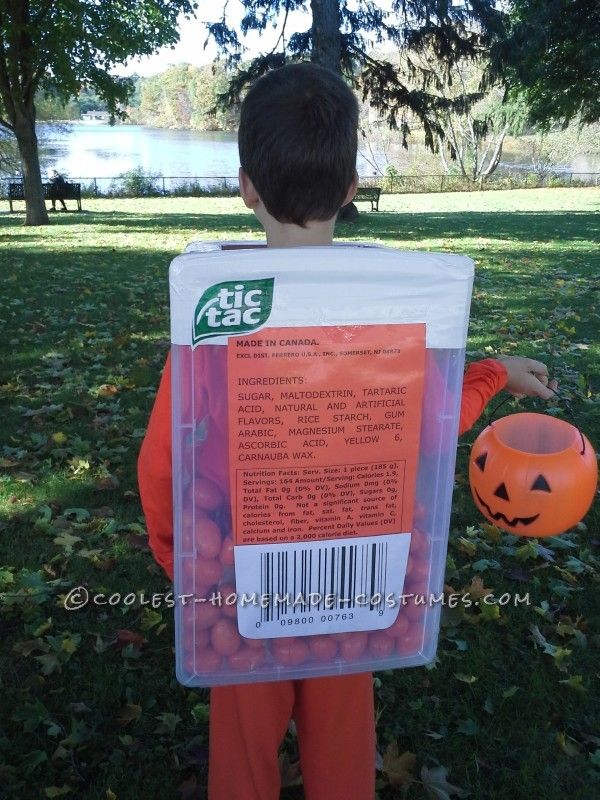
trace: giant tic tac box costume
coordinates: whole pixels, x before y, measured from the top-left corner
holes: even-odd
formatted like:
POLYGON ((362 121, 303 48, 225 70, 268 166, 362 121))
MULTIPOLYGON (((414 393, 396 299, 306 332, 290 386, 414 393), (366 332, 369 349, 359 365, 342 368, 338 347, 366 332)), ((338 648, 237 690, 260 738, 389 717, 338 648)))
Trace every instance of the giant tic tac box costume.
POLYGON ((469 258, 354 244, 278 249, 251 242, 197 243, 173 261, 170 269, 173 421, 173 454, 177 676, 184 685, 214 685, 329 675, 421 665, 435 657, 441 604, 429 602, 442 588, 448 533, 473 265, 469 258))

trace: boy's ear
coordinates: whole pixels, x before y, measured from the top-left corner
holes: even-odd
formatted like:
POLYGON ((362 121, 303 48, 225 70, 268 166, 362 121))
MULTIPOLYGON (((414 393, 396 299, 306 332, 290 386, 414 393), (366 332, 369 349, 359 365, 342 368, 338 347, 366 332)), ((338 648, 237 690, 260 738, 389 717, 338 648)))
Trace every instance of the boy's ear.
POLYGON ((251 209, 255 209, 261 200, 251 180, 241 167, 239 169, 239 180, 240 194, 245 206, 251 209))
POLYGON ((345 199, 344 200, 342 205, 345 205, 351 202, 354 198, 356 194, 358 186, 359 181, 359 177, 357 172, 355 171, 353 180, 349 188, 345 199))

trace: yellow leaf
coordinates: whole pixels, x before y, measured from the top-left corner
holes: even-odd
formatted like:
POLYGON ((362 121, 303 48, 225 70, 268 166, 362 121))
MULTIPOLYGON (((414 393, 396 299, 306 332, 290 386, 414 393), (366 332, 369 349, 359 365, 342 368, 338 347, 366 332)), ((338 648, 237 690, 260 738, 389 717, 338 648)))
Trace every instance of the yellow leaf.
POLYGON ((483 603, 479 605, 481 610, 480 618, 485 621, 490 621, 495 620, 500 618, 500 606, 496 603, 483 603))
POLYGON ((106 792, 106 800, 118 800, 116 795, 109 787, 106 792))
POLYGON ((574 675, 569 678, 558 682, 561 684, 567 685, 570 688, 582 693, 586 693, 586 689, 582 682, 582 675, 574 675))
POLYGON ((483 579, 478 574, 472 578, 470 585, 464 587, 464 592, 469 594, 470 598, 473 600, 480 600, 485 596, 493 593, 493 588, 484 587, 483 579))
POLYGON ((477 549, 476 544, 470 541, 464 537, 459 537, 457 541, 457 545, 460 550, 465 553, 469 556, 475 555, 477 549))
POLYGON ((577 745, 574 740, 567 736, 563 733, 556 733, 556 741, 560 748, 567 756, 572 757, 579 755, 579 749, 577 745))
POLYGON ((52 786, 45 788, 45 793, 48 798, 54 798, 63 796, 72 792, 72 788, 65 784, 62 787, 52 786))
POLYGON ((454 677, 458 680, 465 683, 470 684, 476 682, 478 678, 473 675, 469 675, 462 673, 454 673, 454 677))
POLYGON ((61 648, 65 653, 73 654, 77 650, 79 643, 78 641, 69 637, 67 637, 62 640, 61 644, 61 648))
POLYGON ((416 754, 407 751, 399 756, 397 743, 393 742, 388 747, 383 757, 383 770, 392 786, 408 787, 415 779, 414 771, 416 763, 416 754))
POLYGON ((51 629, 53 624, 50 616, 46 621, 33 631, 33 636, 40 637, 51 629))
POLYGON ((119 723, 122 725, 126 725, 140 718, 142 711, 141 706, 134 704, 127 704, 122 708, 118 718, 119 723))
POLYGON ((65 433, 61 431, 55 433, 53 433, 51 437, 54 443, 59 445, 63 444, 67 441, 67 437, 65 433))
POLYGON ((98 389, 96 394, 100 397, 109 397, 113 396, 118 393, 118 387, 113 384, 102 384, 98 389))
POLYGON ((66 532, 54 538, 53 541, 56 544, 64 548, 67 554, 70 555, 72 551, 74 545, 78 542, 82 541, 81 537, 75 536, 66 532))
POLYGON ((489 540, 494 543, 500 543, 502 540, 502 533, 498 527, 494 525, 486 524, 488 523, 482 523, 480 527, 483 531, 489 540))

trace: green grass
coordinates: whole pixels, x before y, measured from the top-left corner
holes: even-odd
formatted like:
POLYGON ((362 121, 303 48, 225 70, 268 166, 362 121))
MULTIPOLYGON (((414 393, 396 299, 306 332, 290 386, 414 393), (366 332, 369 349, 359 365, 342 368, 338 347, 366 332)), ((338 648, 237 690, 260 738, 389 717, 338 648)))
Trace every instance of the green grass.
MULTIPOLYGON (((73 586, 84 585, 92 592, 165 592, 170 587, 147 551, 134 466, 168 345, 168 264, 191 239, 260 238, 260 228, 238 199, 84 200, 84 213, 56 214, 48 228, 25 228, 20 215, 0 214, 0 352, 0 402, 0 602, 0 797, 27 799, 54 796, 106 800, 114 795, 120 800, 183 798, 177 787, 197 778, 197 797, 205 796, 208 692, 185 690, 174 679, 171 612, 169 608, 95 607, 68 614, 60 599, 73 586), (120 629, 141 633, 148 641, 141 647, 116 636, 120 629)), ((460 591, 479 575, 494 592, 530 592, 530 605, 501 609, 498 619, 487 619, 474 609, 446 613, 435 668, 377 674, 378 748, 384 753, 392 742, 417 756, 416 777, 422 767, 446 766, 450 783, 469 791, 473 800, 590 799, 600 791, 600 737, 597 693, 599 537, 597 506, 577 530, 537 547, 505 537, 497 542, 473 508, 465 475, 469 444, 485 424, 486 415, 460 442, 446 582, 460 591), (529 626, 536 625, 549 644, 545 653, 533 640, 529 626)), ((406 249, 441 250, 471 255, 477 264, 468 349, 470 360, 499 353, 528 355, 546 362, 560 381, 567 401, 553 411, 577 423, 594 443, 600 442, 599 262, 599 191, 590 188, 381 197, 381 213, 363 213, 356 225, 339 225, 338 238, 379 242, 406 249)), ((381 772, 377 786, 382 800, 403 796, 381 772)), ((408 800, 428 797, 418 781, 408 789, 408 800)))

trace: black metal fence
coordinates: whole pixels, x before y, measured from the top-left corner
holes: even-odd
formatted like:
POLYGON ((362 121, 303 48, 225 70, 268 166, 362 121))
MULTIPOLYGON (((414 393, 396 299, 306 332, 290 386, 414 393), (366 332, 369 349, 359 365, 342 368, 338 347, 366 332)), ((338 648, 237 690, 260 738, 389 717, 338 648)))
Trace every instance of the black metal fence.
MULTIPOLYGON (((515 171, 498 171, 485 179, 472 180, 460 175, 434 174, 408 175, 390 174, 361 177, 360 186, 379 186, 385 194, 403 193, 459 192, 526 188, 600 186, 600 173, 587 173, 552 171, 537 172, 515 171)), ((88 198, 101 197, 128 197, 132 198, 169 196, 176 197, 222 197, 238 195, 239 185, 237 176, 168 176, 145 174, 139 170, 134 170, 129 173, 113 177, 82 177, 68 176, 67 180, 81 184, 83 196, 88 198)), ((8 183, 22 180, 19 176, 0 178, 0 198, 8 199, 8 183)))

